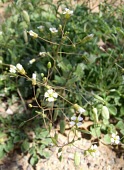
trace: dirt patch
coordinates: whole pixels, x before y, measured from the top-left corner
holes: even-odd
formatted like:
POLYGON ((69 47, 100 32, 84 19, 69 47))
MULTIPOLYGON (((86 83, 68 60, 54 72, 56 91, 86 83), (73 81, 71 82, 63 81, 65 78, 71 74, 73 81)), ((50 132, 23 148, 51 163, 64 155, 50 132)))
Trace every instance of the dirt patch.
MULTIPOLYGON (((62 161, 60 162, 57 157, 58 153, 58 149, 59 148, 55 147, 50 148, 51 157, 48 159, 40 159, 36 166, 32 167, 28 162, 28 161, 30 157, 29 155, 22 155, 16 152, 13 153, 6 158, 6 162, 5 159, 0 167, 3 170, 51 170, 124 170, 124 162, 123 157, 122 155, 119 159, 117 156, 115 152, 110 147, 100 144, 98 148, 99 154, 98 156, 94 157, 90 155, 86 156, 84 154, 84 150, 90 146, 91 142, 88 140, 81 138, 81 140, 74 142, 74 144, 69 146, 65 146, 62 151, 62 161), (78 153, 79 159, 80 160, 78 165, 75 165, 74 158, 75 153, 78 153)), ((66 138, 63 135, 59 134, 59 141, 61 144, 65 142, 66 138)), ((77 135, 80 136, 80 134, 77 135)))

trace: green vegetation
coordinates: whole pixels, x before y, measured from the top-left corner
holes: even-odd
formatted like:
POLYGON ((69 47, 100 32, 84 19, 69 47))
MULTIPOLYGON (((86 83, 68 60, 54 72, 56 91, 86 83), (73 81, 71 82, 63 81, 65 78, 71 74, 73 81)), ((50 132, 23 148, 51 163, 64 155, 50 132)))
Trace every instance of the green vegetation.
MULTIPOLYGON (((123 7, 116 8, 106 3, 99 4, 100 13, 92 13, 90 9, 84 5, 80 5, 73 9, 71 5, 63 0, 59 0, 57 4, 53 4, 51 0, 42 1, 38 0, 16 0, 9 6, 7 11, 10 16, 5 23, 2 24, 0 38, 0 87, 1 103, 6 100, 10 106, 13 102, 11 99, 19 101, 20 96, 23 103, 30 99, 29 109, 20 113, 15 113, 6 117, 0 116, 0 159, 15 148, 19 147, 24 154, 30 153, 31 156, 29 161, 34 166, 40 158, 48 158, 50 155, 48 148, 54 145, 58 146, 60 153, 64 146, 59 146, 57 137, 57 133, 51 137, 51 130, 60 125, 59 132, 64 133, 67 127, 76 134, 77 130, 93 136, 99 140, 97 141, 106 144, 119 144, 122 148, 124 145, 124 104, 124 75, 124 52, 123 54, 124 45, 123 41, 124 37, 124 12, 123 7), (94 123, 86 130, 82 130, 79 125, 83 126, 83 122, 86 122, 85 117, 94 123), (68 126, 71 122, 74 126, 68 126), (115 138, 111 135, 115 133, 115 138), (20 95, 19 97, 17 91, 20 95), (84 119, 82 123, 82 118, 84 119)), ((68 140, 67 145, 75 142, 75 138, 71 141, 68 140)), ((77 157, 78 153, 75 154, 75 163, 78 164, 77 157)), ((86 152, 94 152, 94 149, 90 149, 86 152)))

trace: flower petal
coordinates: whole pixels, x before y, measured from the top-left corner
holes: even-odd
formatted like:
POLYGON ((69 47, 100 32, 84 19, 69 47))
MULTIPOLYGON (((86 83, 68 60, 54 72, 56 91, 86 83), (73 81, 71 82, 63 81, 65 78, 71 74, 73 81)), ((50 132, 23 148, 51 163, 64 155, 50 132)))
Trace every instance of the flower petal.
POLYGON ((114 133, 112 133, 112 137, 115 138, 116 136, 116 134, 114 133))
POLYGON ((52 97, 48 97, 48 99, 46 99, 50 102, 53 102, 55 99, 52 97))
POLYGON ((45 92, 44 97, 47 97, 45 98, 49 97, 49 93, 47 92, 45 92))
POLYGON ((55 98, 59 97, 58 96, 58 95, 55 91, 53 94, 54 99, 55 98))
POLYGON ((74 121, 78 118, 76 116, 72 116, 71 119, 72 120, 74 121))
POLYGON ((82 121, 83 119, 80 115, 78 118, 78 121, 82 121))
POLYGON ((69 126, 74 126, 76 124, 74 123, 76 122, 72 121, 68 123, 71 125, 69 126))
POLYGON ((81 121, 80 123, 79 121, 77 124, 78 127, 82 125, 81 121))

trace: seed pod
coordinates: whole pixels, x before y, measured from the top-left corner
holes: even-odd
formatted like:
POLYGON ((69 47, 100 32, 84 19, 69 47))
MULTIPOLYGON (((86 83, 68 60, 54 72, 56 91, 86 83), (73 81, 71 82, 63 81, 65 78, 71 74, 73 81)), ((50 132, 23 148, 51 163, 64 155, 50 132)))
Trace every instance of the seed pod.
POLYGON ((27 32, 26 30, 23 31, 24 39, 25 43, 27 44, 28 43, 28 39, 27 32))
POLYGON ((97 108, 93 108, 94 118, 96 123, 98 123, 98 119, 97 108))
POLYGON ((109 119, 110 115, 109 117, 109 111, 107 107, 105 106, 103 106, 102 109, 102 114, 103 118, 108 119, 109 119))
POLYGON ((30 18, 27 11, 23 10, 22 15, 24 20, 29 24, 30 22, 30 18))

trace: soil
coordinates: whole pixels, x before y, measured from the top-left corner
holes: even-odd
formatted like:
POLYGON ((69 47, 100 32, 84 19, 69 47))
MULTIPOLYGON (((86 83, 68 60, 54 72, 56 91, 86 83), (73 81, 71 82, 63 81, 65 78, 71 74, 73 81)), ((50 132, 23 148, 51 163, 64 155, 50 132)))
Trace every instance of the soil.
MULTIPOLYGON (((80 136, 80 140, 76 141, 73 145, 65 146, 62 151, 62 161, 60 162, 58 158, 58 148, 56 147, 51 147, 49 150, 51 154, 50 158, 48 159, 42 159, 37 163, 35 167, 31 166, 28 161, 30 156, 27 154, 28 155, 24 155, 17 149, 15 150, 11 153, 3 160, 0 161, 0 170, 124 170, 124 154, 118 155, 114 150, 114 146, 107 146, 100 143, 98 147, 99 155, 96 157, 90 156, 92 155, 85 156, 83 151, 91 146, 91 140, 85 139, 87 138, 82 138, 81 133, 78 133, 78 139, 80 136), (79 161, 78 165, 75 165, 74 156, 75 153, 78 153, 79 157, 79 161)), ((10 107, 6 109, 6 103, 1 103, 0 106, 0 114, 3 115, 14 114, 14 112, 16 112, 17 105, 10 107)), ((5 19, 4 10, 8 3, 5 3, 4 5, 0 3, 0 25, 5 19)), ((98 11, 98 7, 99 1, 93 0, 91 0, 89 5, 93 9, 93 13, 98 11)), ((66 136, 62 135, 63 134, 58 133, 59 137, 59 144, 61 145, 65 144, 66 140, 67 140, 66 136)), ((84 2, 80 0, 79 2, 75 1, 75 3, 80 3, 84 2)))
MULTIPOLYGON (((74 144, 69 146, 65 146, 62 151, 62 158, 63 156, 61 163, 58 159, 58 149, 57 147, 53 147, 49 150, 51 154, 50 158, 48 159, 42 159, 37 163, 35 167, 32 167, 28 162, 30 156, 28 155, 22 155, 19 151, 15 151, 9 155, 6 159, 4 159, 0 166, 1 170, 124 170, 124 155, 118 156, 112 149, 112 147, 101 144, 98 147, 99 155, 95 157, 91 156, 92 155, 85 156, 83 151, 91 146, 91 141, 83 138, 81 138, 81 140, 74 142, 74 144), (74 157, 75 153, 78 153, 79 159, 80 160, 78 164, 79 165, 75 165, 74 157)), ((66 139, 66 137, 60 134, 59 135, 59 145, 61 142, 61 144, 65 143, 66 139)), ((77 137, 81 136, 80 132, 77 137)))

